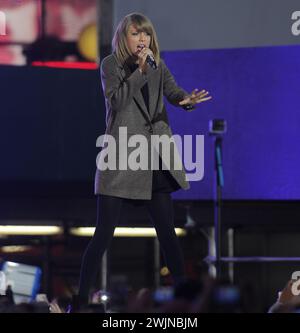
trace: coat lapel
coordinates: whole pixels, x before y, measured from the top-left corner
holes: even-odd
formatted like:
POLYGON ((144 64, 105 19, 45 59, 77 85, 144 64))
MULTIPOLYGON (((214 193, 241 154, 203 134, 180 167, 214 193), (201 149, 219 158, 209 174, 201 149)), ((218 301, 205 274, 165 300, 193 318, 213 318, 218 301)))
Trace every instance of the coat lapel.
POLYGON ((153 70, 149 70, 147 74, 148 87, 149 91, 149 110, 151 119, 153 119, 155 115, 157 106, 158 96, 160 90, 158 86, 160 81, 160 76, 158 70, 152 71, 153 70))
MULTIPOLYGON (((139 106, 141 111, 143 114, 146 120, 148 120, 150 123, 151 119, 148 110, 145 104, 144 99, 140 90, 134 95, 134 99, 139 106)), ((124 79, 130 76, 131 74, 131 72, 129 68, 125 62, 124 66, 122 66, 118 60, 116 56, 115 55, 115 59, 116 59, 119 66, 122 79, 124 79)), ((150 90, 149 93, 149 104, 150 104, 152 103, 150 102, 152 98, 150 98, 150 90)), ((149 109, 151 110, 150 105, 149 105, 149 109)))

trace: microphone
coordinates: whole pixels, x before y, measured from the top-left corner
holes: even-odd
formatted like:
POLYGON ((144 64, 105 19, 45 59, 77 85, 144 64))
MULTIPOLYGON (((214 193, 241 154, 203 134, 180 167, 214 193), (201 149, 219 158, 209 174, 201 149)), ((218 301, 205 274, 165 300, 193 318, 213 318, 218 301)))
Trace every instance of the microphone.
POLYGON ((146 60, 146 61, 150 66, 151 67, 155 70, 157 69, 157 65, 155 60, 153 56, 151 55, 147 55, 146 60))

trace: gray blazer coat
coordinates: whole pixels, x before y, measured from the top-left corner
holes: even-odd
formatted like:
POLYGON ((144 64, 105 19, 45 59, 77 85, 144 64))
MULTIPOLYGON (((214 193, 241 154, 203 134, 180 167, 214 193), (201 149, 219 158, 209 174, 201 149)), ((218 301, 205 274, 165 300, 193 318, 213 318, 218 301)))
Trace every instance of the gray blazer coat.
MULTIPOLYGON (((172 75, 162 59, 156 70, 154 70, 148 66, 147 73, 143 74, 137 69, 132 73, 127 65, 122 66, 114 53, 104 58, 101 64, 101 75, 102 87, 104 92, 106 107, 106 133, 115 138, 117 145, 116 149, 118 153, 119 131, 119 127, 126 127, 129 139, 131 135, 138 134, 143 135, 147 140, 149 144, 149 149, 147 153, 150 161, 150 146, 151 134, 172 136, 172 132, 170 128, 163 97, 165 96, 169 102, 176 106, 188 93, 177 85, 172 75), (146 106, 140 89, 148 82, 149 96, 149 112, 146 106)), ((132 169, 122 170, 119 167, 119 156, 117 153, 117 166, 116 170, 101 170, 97 167, 95 179, 95 194, 102 194, 131 199, 139 199, 150 200, 152 193, 152 172, 151 167, 146 170, 130 170, 132 169)), ((186 179, 186 175, 180 159, 181 169, 175 168, 171 162, 170 172, 182 189, 188 189, 190 186, 186 179)), ((171 150, 171 161, 178 152, 176 148, 171 150)), ((128 155, 137 148, 128 148, 128 155)), ((104 150, 103 148, 96 159, 100 158, 101 154, 104 150)))

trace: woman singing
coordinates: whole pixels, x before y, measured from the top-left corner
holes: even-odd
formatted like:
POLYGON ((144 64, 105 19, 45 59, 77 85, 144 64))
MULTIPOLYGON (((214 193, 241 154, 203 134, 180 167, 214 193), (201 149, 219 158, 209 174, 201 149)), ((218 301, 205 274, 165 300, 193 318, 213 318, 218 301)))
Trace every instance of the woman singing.
MULTIPOLYGON (((160 57, 156 33, 152 24, 148 18, 138 13, 133 13, 128 15, 119 23, 112 42, 113 53, 105 58, 101 64, 101 77, 106 105, 106 134, 115 139, 117 156, 112 168, 97 168, 95 182, 95 193, 97 197, 97 223, 95 232, 83 256, 80 278, 79 295, 82 302, 87 302, 91 286, 94 282, 100 261, 105 251, 113 238, 114 230, 120 219, 125 202, 134 205, 145 205, 156 231, 165 260, 175 284, 185 278, 185 273, 183 255, 174 228, 173 206, 171 192, 189 188, 184 169, 180 169, 170 166, 168 170, 163 170, 164 160, 160 155, 157 160, 160 168, 132 168, 124 163, 125 150, 127 149, 127 157, 133 151, 133 147, 124 142, 124 147, 120 147, 120 129, 125 129, 129 140, 132 135, 141 135, 149 145, 146 153, 140 156, 149 157, 151 135, 163 135, 172 136, 163 97, 165 96, 170 103, 188 110, 193 109, 196 104, 212 99, 205 90, 200 91, 196 89, 190 94, 178 87, 172 75, 164 62, 160 57)), ((170 152, 171 163, 176 152, 170 152)), ((101 154, 106 150, 102 149, 101 154)))

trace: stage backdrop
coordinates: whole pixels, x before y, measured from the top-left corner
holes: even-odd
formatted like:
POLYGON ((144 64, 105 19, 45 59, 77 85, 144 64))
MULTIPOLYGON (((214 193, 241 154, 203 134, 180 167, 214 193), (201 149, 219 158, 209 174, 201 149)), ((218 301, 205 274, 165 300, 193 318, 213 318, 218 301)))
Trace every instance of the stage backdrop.
MULTIPOLYGON (((205 172, 203 181, 191 183, 191 189, 187 191, 180 191, 174 194, 175 199, 209 199, 213 198, 214 178, 213 140, 208 134, 208 124, 210 119, 225 118, 228 124, 228 131, 224 137, 223 147, 225 184, 223 196, 227 199, 300 199, 299 153, 300 135, 298 127, 300 123, 299 101, 300 91, 300 47, 295 46, 254 48, 168 52, 162 55, 180 85, 190 92, 193 88, 207 89, 214 98, 210 101, 202 104, 195 110, 189 113, 167 104, 169 116, 174 133, 183 134, 205 134, 205 172)), ((16 67, 0 67, 1 104, 0 109, 0 147, 1 153, 0 182, 19 184, 24 193, 23 183, 37 182, 93 182, 97 151, 95 145, 97 136, 104 132, 104 108, 99 71, 93 71, 16 67)))
POLYGON ((163 53, 164 57, 179 84, 190 92, 193 88, 206 89, 212 94, 213 99, 200 105, 194 112, 186 113, 169 105, 168 109, 174 132, 181 134, 205 134, 205 175, 203 181, 191 184, 191 189, 187 192, 182 191, 173 197, 180 199, 193 198, 212 198, 214 182, 213 141, 208 135, 208 124, 210 119, 217 118, 225 118, 228 124, 228 131, 224 138, 224 171, 225 177, 224 198, 229 199, 300 199, 300 179, 299 172, 300 154, 299 150, 300 140, 299 126, 300 122, 299 102, 300 92, 300 46, 286 46, 284 47, 250 48, 163 53))

